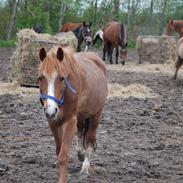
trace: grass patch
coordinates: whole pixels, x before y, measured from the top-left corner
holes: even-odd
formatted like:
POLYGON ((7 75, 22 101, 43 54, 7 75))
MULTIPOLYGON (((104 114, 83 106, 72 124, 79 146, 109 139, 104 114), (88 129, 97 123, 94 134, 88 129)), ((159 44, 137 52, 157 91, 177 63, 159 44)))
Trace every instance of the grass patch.
POLYGON ((128 43, 128 48, 136 48, 136 41, 134 40, 129 40, 128 43))
POLYGON ((15 44, 15 40, 0 40, 0 48, 13 47, 17 46, 15 44))

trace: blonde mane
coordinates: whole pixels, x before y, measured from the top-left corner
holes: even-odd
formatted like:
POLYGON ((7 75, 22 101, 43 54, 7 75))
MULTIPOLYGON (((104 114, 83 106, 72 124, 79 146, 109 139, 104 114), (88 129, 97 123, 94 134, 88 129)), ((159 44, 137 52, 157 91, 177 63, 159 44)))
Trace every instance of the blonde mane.
POLYGON ((64 53, 64 57, 62 61, 60 62, 56 59, 56 55, 58 48, 59 47, 53 47, 47 54, 47 56, 44 61, 42 67, 43 70, 50 76, 51 76, 52 71, 55 70, 59 73, 61 73, 64 69, 64 71, 69 72, 69 68, 70 69, 75 73, 77 72, 77 64, 75 59, 73 55, 74 54, 74 50, 68 47, 66 48, 62 48, 64 53))

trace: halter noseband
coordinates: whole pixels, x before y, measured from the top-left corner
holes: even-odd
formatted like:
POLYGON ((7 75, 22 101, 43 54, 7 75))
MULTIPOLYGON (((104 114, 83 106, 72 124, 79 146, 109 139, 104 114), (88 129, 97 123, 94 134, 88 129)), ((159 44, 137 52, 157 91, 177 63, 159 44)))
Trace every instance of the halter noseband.
POLYGON ((64 103, 64 94, 67 86, 71 91, 72 93, 76 93, 76 91, 67 80, 64 76, 64 82, 66 86, 63 91, 62 94, 62 96, 60 100, 53 96, 42 94, 40 94, 39 98, 43 100, 48 99, 49 99, 55 102, 60 108, 64 103))

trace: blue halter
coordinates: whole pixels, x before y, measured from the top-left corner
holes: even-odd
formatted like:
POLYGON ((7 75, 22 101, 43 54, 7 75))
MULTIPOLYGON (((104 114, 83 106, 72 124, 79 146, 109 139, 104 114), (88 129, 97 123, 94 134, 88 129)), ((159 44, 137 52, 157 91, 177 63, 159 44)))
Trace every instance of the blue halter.
POLYGON ((40 99, 45 100, 45 99, 49 99, 55 102, 60 108, 64 103, 64 94, 67 86, 71 91, 72 93, 76 93, 76 91, 67 80, 64 76, 64 82, 66 85, 66 86, 63 91, 62 94, 62 96, 60 100, 53 96, 42 94, 40 94, 40 99))

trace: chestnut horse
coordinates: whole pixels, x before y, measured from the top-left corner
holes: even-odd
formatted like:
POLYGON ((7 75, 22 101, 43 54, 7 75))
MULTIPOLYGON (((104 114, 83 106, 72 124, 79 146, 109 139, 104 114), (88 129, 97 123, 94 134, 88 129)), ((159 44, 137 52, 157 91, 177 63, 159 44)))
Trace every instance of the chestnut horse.
POLYGON ((112 54, 115 47, 116 50, 116 64, 118 64, 118 57, 119 53, 118 46, 122 47, 121 48, 120 53, 121 62, 124 66, 127 54, 127 40, 128 38, 126 29, 124 24, 113 21, 114 22, 109 22, 108 25, 107 23, 103 29, 103 36, 104 44, 103 55, 103 59, 105 62, 105 58, 106 50, 108 53, 108 57, 111 64, 113 63, 112 58, 112 54))
POLYGON ((169 20, 167 23, 166 35, 170 36, 175 30, 178 34, 179 32, 179 36, 182 37, 183 35, 183 20, 176 20, 172 21, 174 20, 169 20))
POLYGON ((82 26, 82 23, 75 23, 67 22, 69 23, 65 23, 60 30, 60 32, 68 32, 76 29, 77 28, 82 26))
POLYGON ((92 150, 96 150, 96 131, 100 120, 103 107, 106 100, 108 91, 107 86, 106 67, 102 60, 93 53, 87 52, 75 53, 67 48, 53 47, 47 54, 44 48, 40 49, 39 55, 41 62, 39 68, 39 76, 40 98, 48 122, 56 143, 56 153, 58 157, 60 174, 59 179, 59 183, 63 183, 67 182, 67 167, 69 156, 69 150, 74 136, 77 132, 78 141, 77 144, 78 158, 83 161, 84 160, 81 171, 88 173, 90 166, 90 158, 92 150))
POLYGON ((81 51, 81 45, 84 40, 85 44, 85 50, 83 51, 87 51, 88 49, 88 48, 92 42, 92 34, 91 27, 92 23, 86 24, 84 21, 83 24, 77 23, 68 23, 64 24, 61 30, 61 32, 65 32, 72 31, 75 35, 78 41, 77 52, 81 51))
POLYGON ((179 39, 177 45, 177 59, 175 65, 175 70, 176 68, 175 73, 173 79, 176 79, 177 77, 177 73, 183 63, 183 37, 179 39))

